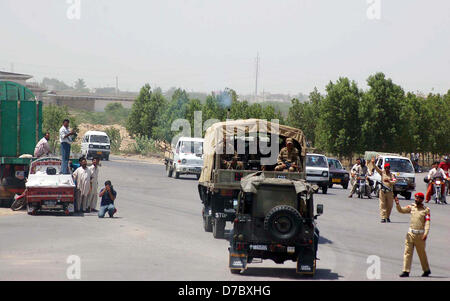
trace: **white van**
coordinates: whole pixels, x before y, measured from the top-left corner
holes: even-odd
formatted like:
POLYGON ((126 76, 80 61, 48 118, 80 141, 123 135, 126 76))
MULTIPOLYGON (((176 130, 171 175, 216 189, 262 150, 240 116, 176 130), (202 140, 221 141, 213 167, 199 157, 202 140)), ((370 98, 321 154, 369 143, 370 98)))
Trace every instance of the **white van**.
POLYGON ((87 159, 91 159, 94 157, 99 157, 103 160, 109 160, 110 150, 110 140, 108 136, 105 132, 97 131, 87 131, 83 137, 81 145, 81 152, 87 159))
MULTIPOLYGON (((415 173, 413 165, 410 159, 396 155, 381 154, 376 160, 375 163, 380 169, 384 170, 384 165, 389 162, 391 172, 398 181, 394 184, 394 193, 399 194, 405 197, 405 199, 410 200, 412 193, 415 189, 415 173)), ((375 183, 375 194, 379 191, 381 184, 379 184, 381 181, 381 175, 376 172, 370 177, 375 183)))
POLYGON ((177 178, 181 175, 187 174, 191 174, 196 175, 196 178, 199 179, 202 170, 203 164, 203 145, 204 139, 200 138, 180 137, 178 141, 172 151, 165 156, 165 160, 167 175, 177 178))
POLYGON ((329 177, 330 173, 329 170, 329 166, 327 157, 321 154, 310 154, 308 153, 306 157, 306 181, 310 183, 318 185, 322 190, 323 194, 326 194, 330 182, 329 177))

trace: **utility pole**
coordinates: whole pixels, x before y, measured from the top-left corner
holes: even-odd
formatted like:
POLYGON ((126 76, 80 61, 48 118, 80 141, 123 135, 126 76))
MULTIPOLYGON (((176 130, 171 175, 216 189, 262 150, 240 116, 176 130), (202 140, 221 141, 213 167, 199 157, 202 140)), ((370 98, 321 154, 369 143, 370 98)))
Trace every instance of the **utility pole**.
POLYGON ((257 101, 258 89, 258 84, 259 68, 259 52, 257 52, 256 62, 256 66, 255 83, 255 101, 257 101))
POLYGON ((116 80, 116 84, 115 93, 117 97, 118 95, 118 79, 117 75, 115 79, 116 80))

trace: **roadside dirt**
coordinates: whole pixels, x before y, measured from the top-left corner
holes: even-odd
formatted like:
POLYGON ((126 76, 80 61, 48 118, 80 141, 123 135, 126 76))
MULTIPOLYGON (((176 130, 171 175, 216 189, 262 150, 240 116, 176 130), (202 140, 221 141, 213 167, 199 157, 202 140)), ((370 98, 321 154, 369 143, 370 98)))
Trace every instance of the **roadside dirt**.
POLYGON ((5 216, 16 215, 21 214, 25 214, 26 212, 25 210, 15 211, 14 211, 9 208, 0 208, 0 217, 5 216))

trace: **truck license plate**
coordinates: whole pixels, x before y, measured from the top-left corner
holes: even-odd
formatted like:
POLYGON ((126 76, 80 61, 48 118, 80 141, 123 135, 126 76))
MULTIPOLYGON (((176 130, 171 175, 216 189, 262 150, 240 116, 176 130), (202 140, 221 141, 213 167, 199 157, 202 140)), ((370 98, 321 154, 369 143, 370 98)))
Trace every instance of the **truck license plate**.
POLYGON ((335 178, 333 178, 332 181, 334 183, 341 183, 341 179, 335 178))

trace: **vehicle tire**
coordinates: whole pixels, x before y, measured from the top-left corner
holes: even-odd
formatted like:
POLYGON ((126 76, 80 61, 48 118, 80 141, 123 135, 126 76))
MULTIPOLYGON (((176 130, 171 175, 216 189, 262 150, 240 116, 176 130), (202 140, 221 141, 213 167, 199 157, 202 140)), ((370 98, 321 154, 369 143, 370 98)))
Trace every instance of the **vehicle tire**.
POLYGON ((230 269, 230 272, 233 274, 240 274, 242 270, 240 269, 230 269))
POLYGON ((328 188, 332 188, 333 186, 333 184, 331 182, 328 186, 328 188))
POLYGON ((323 186, 322 188, 322 192, 323 194, 327 194, 328 186, 323 186))
POLYGON ((225 230, 225 225, 226 223, 224 219, 220 218, 214 218, 213 221, 212 225, 213 237, 219 239, 224 238, 225 230))
POLYGON ((203 217, 203 227, 205 232, 212 232, 212 228, 211 217, 206 215, 205 214, 205 210, 204 208, 202 213, 203 217))
POLYGON ((176 171, 174 173, 174 177, 175 179, 179 179, 180 173, 176 171))
POLYGON ((197 174, 196 177, 197 180, 201 179, 200 178, 200 174, 197 174))
POLYGON ((167 163, 166 166, 166 173, 167 177, 170 177, 168 178, 172 177, 172 173, 173 171, 170 165, 170 163, 167 163))
POLYGON ((300 213, 294 208, 290 206, 285 205, 281 205, 275 207, 268 212, 264 220, 264 228, 274 240, 279 241, 288 241, 296 237, 300 230, 302 223, 302 219, 300 213))
POLYGON ((105 157, 105 161, 109 161, 109 155, 108 155, 106 156, 105 157))
POLYGON ((412 195, 412 193, 410 192, 406 192, 402 195, 404 196, 406 200, 410 200, 412 195))
POLYGON ((348 183, 342 185, 343 189, 348 189, 348 183))

